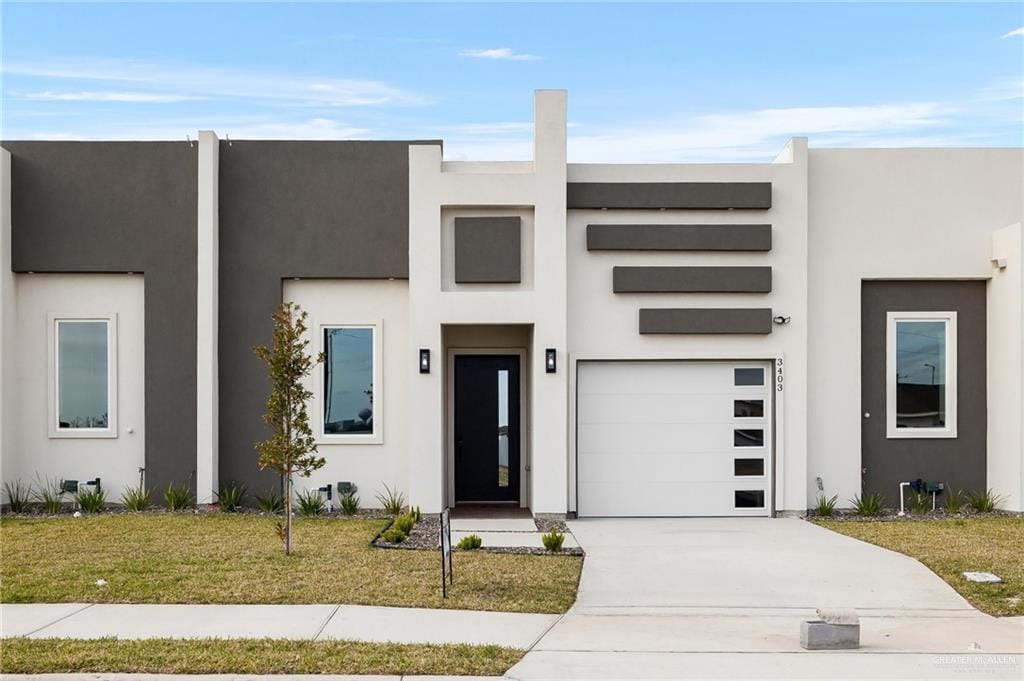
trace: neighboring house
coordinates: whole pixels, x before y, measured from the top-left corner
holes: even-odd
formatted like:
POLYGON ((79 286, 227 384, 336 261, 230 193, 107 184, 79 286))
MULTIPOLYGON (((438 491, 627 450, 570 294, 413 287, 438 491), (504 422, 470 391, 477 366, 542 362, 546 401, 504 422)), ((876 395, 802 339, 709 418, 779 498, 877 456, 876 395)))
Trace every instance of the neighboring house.
POLYGON ((826 496, 879 492, 896 505, 899 482, 921 479, 969 490, 995 489, 1008 509, 1024 509, 1024 246, 1021 235, 1024 153, 1021 149, 812 149, 795 137, 771 164, 566 164, 566 93, 538 91, 533 162, 445 162, 440 141, 224 141, 205 131, 196 142, 8 142, 3 144, 2 335, 2 478, 101 479, 113 499, 144 472, 151 488, 187 482, 205 502, 222 481, 243 481, 254 492, 277 484, 272 474, 258 472, 253 443, 264 436, 265 370, 250 348, 269 341, 272 311, 284 299, 309 311, 311 349, 327 352, 327 364, 310 378, 312 423, 326 466, 299 486, 354 482, 365 505, 387 483, 429 513, 459 502, 508 502, 542 513, 588 516, 755 515, 802 511, 814 502, 820 478, 826 496))

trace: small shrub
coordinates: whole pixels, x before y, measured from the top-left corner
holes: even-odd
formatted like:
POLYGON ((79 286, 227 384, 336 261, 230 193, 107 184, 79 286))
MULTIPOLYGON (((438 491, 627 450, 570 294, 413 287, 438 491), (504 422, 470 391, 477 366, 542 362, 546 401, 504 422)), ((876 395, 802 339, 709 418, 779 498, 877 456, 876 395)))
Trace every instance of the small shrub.
POLYGON ((64 504, 64 482, 58 478, 51 478, 47 477, 41 478, 37 477, 37 481, 38 488, 35 493, 35 499, 41 506, 45 513, 52 515, 58 514, 62 511, 64 504))
POLYGON ((477 534, 472 534, 465 536, 458 542, 457 547, 460 550, 472 550, 479 549, 482 545, 482 540, 477 534))
POLYGON ((282 495, 276 490, 271 489, 264 494, 255 494, 258 506, 263 512, 273 514, 281 514, 284 509, 284 504, 282 495))
POLYGON ((928 512, 930 505, 930 495, 927 493, 919 492, 911 493, 909 505, 911 513, 922 515, 928 512))
POLYGON ((300 515, 307 517, 314 517, 323 513, 326 508, 326 501, 318 490, 306 490, 295 495, 300 515))
POLYGON ((75 501, 84 513, 98 513, 102 511, 106 504, 106 495, 105 491, 98 487, 88 487, 79 491, 75 495, 75 501))
POLYGON ((558 553, 562 551, 564 542, 564 534, 556 528, 553 528, 542 536, 542 542, 546 550, 554 553, 558 553))
POLYGON ((190 490, 187 484, 176 487, 171 483, 168 487, 163 496, 167 508, 172 511, 181 510, 185 509, 191 504, 192 498, 190 490))
POLYGON ((419 523, 422 519, 422 515, 419 505, 410 510, 409 515, 413 517, 415 523, 419 523))
POLYGON ((349 491, 343 493, 340 497, 339 502, 342 513, 347 516, 352 516, 357 514, 359 509, 359 497, 354 491, 349 491))
POLYGON ((868 517, 872 517, 880 515, 883 509, 884 499, 880 492, 867 495, 855 495, 850 501, 857 515, 868 517))
POLYGON ((7 482, 3 483, 4 494, 7 500, 9 510, 13 513, 22 513, 26 512, 33 494, 31 486, 23 484, 21 480, 18 479, 12 482, 7 482))
POLYGON ((976 511, 987 513, 996 511, 999 505, 1003 501, 1003 497, 994 493, 992 489, 981 492, 967 492, 967 504, 976 511))
POLYGON ((397 489, 393 490, 385 483, 383 492, 376 495, 377 500, 380 502, 383 509, 388 515, 397 516, 402 514, 406 504, 406 499, 404 493, 399 492, 397 489))
POLYGON ((820 494, 818 495, 814 508, 814 514, 818 516, 828 517, 833 515, 838 498, 837 494, 827 499, 824 495, 820 494))
POLYGON ((964 501, 964 495, 962 491, 949 489, 947 492, 944 502, 944 506, 947 513, 956 514, 961 512, 964 501))
POLYGON ((405 541, 407 535, 396 528, 392 527, 382 532, 381 537, 387 542, 393 544, 397 544, 405 541))
POLYGON ((410 515, 400 515, 395 520, 392 526, 406 535, 410 534, 415 522, 414 518, 410 515))
POLYGON ((121 494, 121 502, 129 511, 144 511, 150 504, 150 499, 151 491, 140 485, 128 488, 121 494))
POLYGON ((234 483, 222 487, 216 494, 216 500, 222 512, 235 512, 241 507, 243 500, 247 493, 247 488, 244 484, 234 483))

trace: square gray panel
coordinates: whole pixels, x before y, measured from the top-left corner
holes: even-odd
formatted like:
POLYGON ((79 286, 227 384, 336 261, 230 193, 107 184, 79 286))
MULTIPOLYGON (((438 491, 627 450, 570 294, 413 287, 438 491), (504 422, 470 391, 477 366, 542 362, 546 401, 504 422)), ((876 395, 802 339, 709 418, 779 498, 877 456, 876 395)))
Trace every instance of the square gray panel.
POLYGON ((455 282, 460 284, 473 283, 521 283, 521 217, 457 217, 454 221, 455 261, 455 282))

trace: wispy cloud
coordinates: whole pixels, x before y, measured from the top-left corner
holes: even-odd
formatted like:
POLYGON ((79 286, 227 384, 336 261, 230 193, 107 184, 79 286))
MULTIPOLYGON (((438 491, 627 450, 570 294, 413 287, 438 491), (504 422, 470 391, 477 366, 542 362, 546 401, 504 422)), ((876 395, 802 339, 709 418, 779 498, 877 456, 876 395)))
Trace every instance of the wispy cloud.
POLYGON ((251 116, 247 117, 222 117, 204 118, 201 123, 189 118, 155 120, 151 123, 142 119, 134 118, 127 122, 110 126, 94 119, 70 126, 70 130, 59 131, 5 130, 6 136, 10 139, 80 140, 184 140, 187 134, 195 138, 197 125, 203 129, 213 129, 223 138, 227 136, 234 140, 251 139, 322 140, 367 139, 374 137, 369 128, 352 125, 346 122, 324 117, 278 119, 251 116))
POLYGON ((201 98, 186 95, 152 92, 110 91, 44 91, 40 92, 18 93, 8 93, 13 97, 18 97, 33 101, 91 102, 155 103, 171 103, 196 100, 201 98))
POLYGON ((467 49, 459 52, 459 56, 471 58, 514 61, 533 61, 541 58, 533 54, 516 52, 512 49, 507 47, 499 47, 501 48, 477 49, 467 49))
POLYGON ((184 64, 169 64, 117 59, 81 59, 72 61, 8 62, 3 65, 3 74, 80 83, 105 83, 110 91, 112 83, 131 87, 130 95, 153 90, 159 95, 186 98, 243 100, 285 106, 351 107, 388 105, 399 106, 421 106, 431 103, 430 98, 381 81, 317 76, 309 74, 213 67, 184 64))
POLYGON ((1002 38, 1017 37, 1024 37, 1024 26, 1015 29, 1010 31, 1003 35, 1002 38))

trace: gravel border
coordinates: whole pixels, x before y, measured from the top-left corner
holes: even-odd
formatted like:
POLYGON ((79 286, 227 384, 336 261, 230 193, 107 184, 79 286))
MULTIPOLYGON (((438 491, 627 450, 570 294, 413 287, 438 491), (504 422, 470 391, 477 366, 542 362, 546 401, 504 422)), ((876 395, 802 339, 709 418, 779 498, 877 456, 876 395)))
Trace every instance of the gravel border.
MULTIPOLYGON (((384 549, 401 550, 418 550, 437 551, 440 546, 440 516, 436 514, 424 514, 403 542, 396 544, 389 543, 382 538, 381 534, 390 527, 391 523, 378 534, 371 543, 375 547, 384 549)), ((581 547, 565 547, 562 552, 556 554, 539 547, 490 547, 484 546, 473 551, 489 553, 530 555, 566 555, 581 556, 586 555, 581 547)), ((547 531, 557 526, 563 533, 567 533, 568 529, 563 521, 552 521, 546 522, 543 528, 540 522, 536 522, 538 530, 547 531)), ((466 552, 454 547, 455 552, 466 552)))
POLYGON ((850 510, 836 511, 832 516, 823 516, 810 512, 800 517, 811 522, 824 521, 853 522, 940 522, 954 520, 964 520, 1001 517, 1024 517, 1021 513, 1009 511, 979 512, 969 509, 964 509, 957 513, 949 513, 941 508, 922 514, 917 514, 909 511, 903 516, 899 516, 894 509, 886 509, 882 514, 875 516, 861 516, 850 510))

